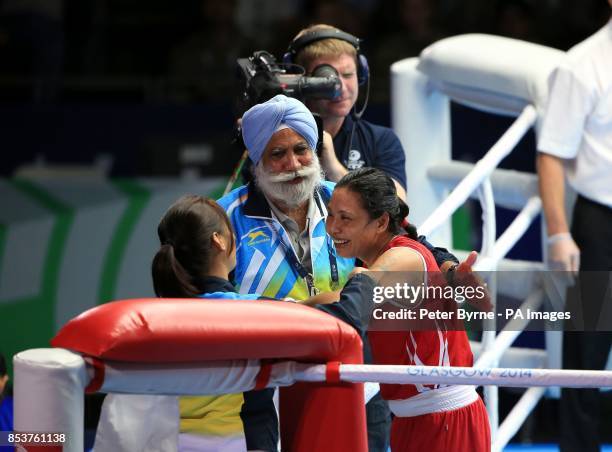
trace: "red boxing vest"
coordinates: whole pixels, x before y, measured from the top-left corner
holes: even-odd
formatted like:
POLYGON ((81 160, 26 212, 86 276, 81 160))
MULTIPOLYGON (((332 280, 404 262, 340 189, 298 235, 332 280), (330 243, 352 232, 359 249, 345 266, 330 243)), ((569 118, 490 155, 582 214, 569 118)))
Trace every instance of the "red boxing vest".
MULTIPOLYGON (((458 366, 465 367, 471 367, 473 363, 473 357, 465 330, 456 328, 457 322, 453 322, 452 329, 442 320, 437 320, 427 323, 431 328, 420 328, 411 331, 410 326, 392 331, 369 331, 368 335, 375 364, 390 365, 458 366)), ((407 247, 413 249, 423 257, 426 267, 428 284, 439 284, 444 279, 432 254, 427 248, 418 242, 405 236, 396 236, 389 242, 384 251, 397 247, 407 247)), ((400 400, 407 399, 423 392, 436 389, 444 385, 431 385, 421 384, 411 385, 381 384, 381 394, 385 400, 400 400)))

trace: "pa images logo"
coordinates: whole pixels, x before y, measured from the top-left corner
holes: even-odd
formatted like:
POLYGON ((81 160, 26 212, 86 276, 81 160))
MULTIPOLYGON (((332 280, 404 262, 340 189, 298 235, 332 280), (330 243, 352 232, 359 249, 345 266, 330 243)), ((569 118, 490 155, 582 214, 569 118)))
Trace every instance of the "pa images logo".
POLYGON ((259 230, 248 233, 247 236, 250 240, 246 243, 250 246, 256 245, 270 240, 270 237, 262 230, 259 230))

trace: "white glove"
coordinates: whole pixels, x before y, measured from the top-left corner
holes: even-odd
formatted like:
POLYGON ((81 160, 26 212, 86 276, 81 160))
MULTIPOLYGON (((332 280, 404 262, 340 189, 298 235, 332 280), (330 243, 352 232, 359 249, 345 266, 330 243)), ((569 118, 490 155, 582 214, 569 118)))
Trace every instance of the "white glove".
POLYGON ((573 275, 577 275, 580 264, 580 251, 569 232, 552 235, 548 239, 548 265, 551 270, 568 271, 572 272, 573 275))

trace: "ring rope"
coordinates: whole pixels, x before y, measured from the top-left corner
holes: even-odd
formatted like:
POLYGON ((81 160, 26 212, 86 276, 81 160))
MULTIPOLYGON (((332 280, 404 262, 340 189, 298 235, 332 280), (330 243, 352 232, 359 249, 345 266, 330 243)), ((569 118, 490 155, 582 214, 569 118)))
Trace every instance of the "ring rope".
MULTIPOLYGON (((612 371, 545 369, 513 368, 459 367, 425 366, 378 365, 347 365, 340 365, 340 377, 342 381, 357 383, 368 382, 376 382, 384 384, 438 384, 461 385, 489 385, 515 387, 538 387, 557 386, 575 388, 591 388, 612 387, 612 371)), ((296 370, 296 379, 303 381, 320 382, 325 380, 326 366, 301 364, 296 370)))

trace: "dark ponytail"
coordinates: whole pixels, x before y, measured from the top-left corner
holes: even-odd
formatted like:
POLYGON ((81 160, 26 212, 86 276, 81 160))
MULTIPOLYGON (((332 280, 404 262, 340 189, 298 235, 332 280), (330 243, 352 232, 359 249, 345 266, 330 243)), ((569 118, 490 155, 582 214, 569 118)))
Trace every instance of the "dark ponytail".
POLYGON ((409 207, 402 199, 398 197, 399 208, 400 210, 398 218, 399 220, 401 217, 401 221, 399 221, 399 227, 404 230, 405 230, 409 237, 417 241, 418 237, 417 228, 412 224, 408 220, 409 211, 409 207))
POLYGON ((152 265, 153 282, 155 294, 159 297, 174 298, 188 298, 197 296, 200 293, 193 282, 193 277, 189 274, 175 257, 173 246, 169 244, 165 244, 160 247, 153 260, 152 265))
POLYGON ((186 195, 177 200, 166 212, 158 227, 158 234, 161 245, 152 262, 152 274, 154 290, 157 296, 168 298, 185 298, 194 297, 202 293, 201 278, 208 274, 216 252, 212 244, 212 239, 214 232, 225 236, 229 233, 230 254, 234 246, 234 238, 230 222, 222 208, 212 200, 201 196, 191 195, 186 195))
POLYGON ((395 185, 392 179, 381 170, 374 168, 365 167, 347 173, 336 185, 337 188, 346 188, 359 195, 361 200, 362 207, 367 211, 372 219, 378 218, 386 212, 389 214, 389 223, 388 230, 394 234, 400 234, 407 233, 409 237, 416 240, 418 236, 416 228, 412 224, 408 223, 407 219, 409 212, 409 208, 405 202, 398 197, 395 185))

